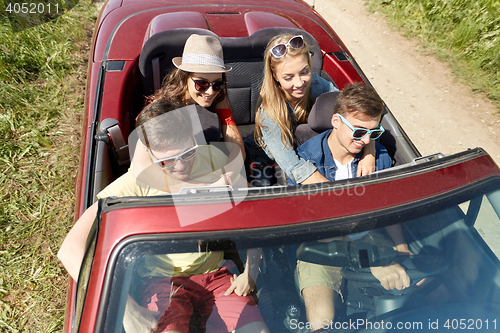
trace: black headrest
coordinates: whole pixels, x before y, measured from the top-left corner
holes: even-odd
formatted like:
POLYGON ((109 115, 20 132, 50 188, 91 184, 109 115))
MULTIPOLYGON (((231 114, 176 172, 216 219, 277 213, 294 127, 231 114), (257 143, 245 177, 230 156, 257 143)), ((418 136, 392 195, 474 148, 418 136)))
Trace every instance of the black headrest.
POLYGON ((308 119, 308 123, 311 128, 315 131, 319 133, 332 128, 331 120, 334 113, 334 105, 339 93, 338 91, 334 92, 330 92, 321 94, 316 100, 310 112, 308 119))
POLYGON ((322 54, 319 46, 316 40, 308 33, 297 28, 273 27, 259 30, 248 37, 232 38, 220 38, 223 47, 225 63, 234 69, 227 73, 229 99, 230 99, 232 107, 234 119, 237 125, 250 125, 254 123, 260 89, 262 84, 264 63, 264 51, 270 39, 275 36, 280 34, 303 35, 304 39, 314 53, 312 59, 313 67, 313 71, 320 74, 322 66, 322 54))
POLYGON ((165 76, 173 67, 172 58, 181 56, 183 51, 186 40, 193 34, 215 36, 213 37, 220 38, 210 30, 198 28, 182 28, 163 31, 155 34, 148 39, 143 47, 140 55, 138 64, 140 72, 144 95, 151 95, 154 91, 153 74, 153 70, 151 62, 153 58, 159 57, 160 65, 160 78, 161 82, 165 76))

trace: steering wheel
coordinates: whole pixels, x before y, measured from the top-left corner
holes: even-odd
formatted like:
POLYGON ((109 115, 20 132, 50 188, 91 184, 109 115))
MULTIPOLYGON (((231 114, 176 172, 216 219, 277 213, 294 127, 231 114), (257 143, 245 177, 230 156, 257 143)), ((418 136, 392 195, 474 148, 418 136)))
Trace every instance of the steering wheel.
MULTIPOLYGON (((372 274, 369 267, 389 265, 392 262, 397 262, 405 269, 410 279, 410 287, 404 289, 404 294, 411 293, 418 282, 427 277, 437 276, 443 272, 448 268, 448 264, 442 257, 434 255, 400 255, 391 247, 384 245, 380 246, 361 242, 328 241, 330 242, 310 242, 302 244, 297 251, 297 255, 298 259, 304 261, 322 265, 342 267, 341 274, 347 280, 368 283, 381 290, 385 294, 402 294, 401 290, 385 290, 380 283, 372 274)), ((436 288, 440 283, 434 281, 424 288, 422 292, 427 293, 436 288)))
MULTIPOLYGON (((444 258, 434 255, 401 255, 395 257, 393 261, 400 264, 406 271, 410 279, 410 286, 404 290, 405 294, 411 293, 418 282, 427 277, 437 276, 445 271, 448 267, 448 265, 444 258)), ((402 290, 385 290, 377 279, 372 274, 369 268, 354 268, 351 266, 341 268, 341 275, 347 280, 368 283, 383 290, 383 293, 388 294, 401 294, 402 290)), ((437 287, 440 284, 433 281, 434 283, 431 282, 428 287, 423 288, 424 293, 428 293, 437 287)))

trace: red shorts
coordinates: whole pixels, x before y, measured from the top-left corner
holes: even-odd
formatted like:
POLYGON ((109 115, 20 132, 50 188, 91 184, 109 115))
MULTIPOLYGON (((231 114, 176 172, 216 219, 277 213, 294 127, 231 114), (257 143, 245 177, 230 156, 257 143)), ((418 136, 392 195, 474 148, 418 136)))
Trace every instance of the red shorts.
POLYGON ((159 278, 147 287, 144 294, 143 305, 147 304, 148 309, 154 311, 160 311, 161 315, 155 332, 179 331, 183 333, 189 333, 190 322, 201 326, 208 332, 222 332, 227 333, 256 321, 264 321, 253 296, 239 296, 234 293, 228 296, 223 295, 231 285, 230 278, 232 274, 225 268, 221 268, 217 272, 191 276, 184 276, 168 278, 159 278))

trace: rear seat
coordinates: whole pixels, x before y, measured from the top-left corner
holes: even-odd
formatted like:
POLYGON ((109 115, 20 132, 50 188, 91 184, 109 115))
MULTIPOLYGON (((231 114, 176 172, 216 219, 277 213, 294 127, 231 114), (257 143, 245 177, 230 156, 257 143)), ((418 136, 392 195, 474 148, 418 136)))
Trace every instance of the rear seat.
MULTIPOLYGON (((142 98, 153 94, 160 86, 162 80, 173 67, 171 59, 182 55, 185 42, 191 34, 209 35, 219 38, 223 47, 225 64, 233 68, 227 73, 228 87, 228 96, 233 112, 233 117, 243 138, 249 136, 254 130, 257 105, 263 74, 263 54, 269 40, 274 36, 284 33, 295 35, 302 35, 312 51, 313 71, 328 80, 332 81, 322 70, 322 52, 316 40, 306 31, 294 28, 278 27, 260 29, 249 37, 233 38, 220 38, 211 31, 197 28, 186 28, 169 30, 157 33, 150 37, 144 45, 138 62, 140 78, 138 95, 142 98)), ((104 163, 107 159, 107 149, 101 147, 100 155, 103 155, 103 167, 96 174, 98 186, 96 193, 115 178, 111 173, 115 173, 116 167, 110 167, 111 163, 104 163), (109 172, 103 172, 109 168, 109 172)), ((395 153, 396 147, 393 136, 386 132, 380 139, 381 143, 385 145, 396 163, 404 158, 399 159, 395 153)), ((306 133, 299 137, 300 143, 324 130, 304 124, 300 130, 306 133)), ((133 103, 137 109, 132 112, 133 120, 144 104, 144 100, 133 103)), ((328 106, 334 104, 334 100, 325 102, 320 109, 330 113, 328 106)), ((385 118, 382 123, 385 128, 393 128, 392 124, 384 124, 385 118)), ((324 97, 325 101, 333 96, 324 97)), ((278 183, 286 184, 286 180, 278 183)), ((408 155, 412 154, 409 148, 408 155)), ((392 119, 389 113, 388 118, 392 119)))
MULTIPOLYGON (((169 30, 157 33, 150 37, 144 45, 139 58, 139 67, 143 96, 150 96, 161 86, 161 81, 173 67, 171 59, 182 55, 185 42, 191 34, 210 35, 219 38, 223 48, 225 65, 232 66, 232 70, 226 73, 228 84, 228 97, 232 110, 234 119, 243 138, 252 135, 255 127, 255 117, 258 106, 258 101, 263 75, 263 54, 270 39, 277 35, 285 33, 293 35, 302 35, 312 51, 313 71, 320 75, 322 71, 322 53, 318 43, 308 32, 297 28, 277 27, 272 27, 259 30, 247 37, 235 38, 220 38, 209 30, 196 28, 188 28, 169 30)), ((245 162, 248 175, 250 172, 250 159, 245 162)))
MULTIPOLYGON (((317 41, 308 33, 299 29, 274 27, 259 30, 249 37, 235 38, 220 38, 223 47, 225 64, 233 67, 231 71, 226 73, 228 82, 228 97, 233 110, 233 117, 243 137, 250 135, 254 131, 255 118, 263 71, 263 54, 268 42, 273 36, 283 33, 289 33, 295 35, 303 35, 307 43, 313 52, 313 71, 320 74, 322 66, 322 53, 317 41)), ((185 42, 191 34, 210 35, 218 37, 207 29, 185 28, 163 31, 154 35, 145 43, 139 59, 140 77, 144 96, 152 95, 158 85, 159 78, 163 78, 173 67, 171 60, 174 57, 181 56, 185 42)))

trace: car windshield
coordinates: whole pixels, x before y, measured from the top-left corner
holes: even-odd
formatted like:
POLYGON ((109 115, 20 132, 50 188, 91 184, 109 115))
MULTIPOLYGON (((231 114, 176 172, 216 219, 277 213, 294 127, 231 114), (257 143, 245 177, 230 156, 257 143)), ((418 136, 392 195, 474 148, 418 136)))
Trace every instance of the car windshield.
MULTIPOLYGON (((413 331, 457 329, 465 327, 495 331, 500 323, 500 267, 498 259, 500 247, 497 241, 500 234, 500 185, 498 179, 474 186, 402 209, 395 208, 379 213, 352 216, 345 220, 324 221, 270 228, 217 232, 141 235, 128 238, 119 246, 108 274, 107 296, 101 318, 105 332, 121 332, 147 318, 154 318, 162 328, 174 327, 187 312, 190 332, 230 331, 226 318, 240 308, 225 302, 237 295, 226 296, 227 284, 215 285, 212 292, 207 292, 205 276, 240 275, 246 268, 257 281, 247 305, 258 310, 270 332, 306 332, 310 329, 325 328, 332 331, 339 328, 357 331, 376 329, 378 333, 400 328, 413 331), (325 283, 339 293, 334 297, 335 319, 310 322, 302 294, 309 287, 325 283), (403 267, 410 279, 410 285, 401 290, 385 290, 375 275, 377 270, 393 265, 403 267), (356 233, 346 234, 345 224, 355 227, 356 233), (407 246, 408 251, 396 252, 407 246), (397 239, 402 234, 403 241, 397 239)), ((248 320, 242 312, 240 320, 248 320)))

